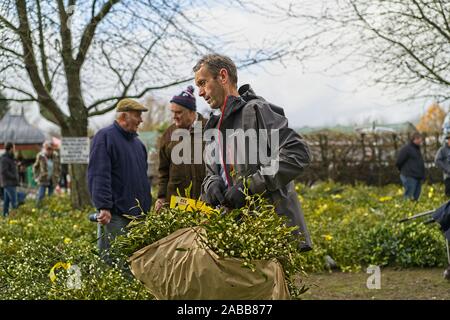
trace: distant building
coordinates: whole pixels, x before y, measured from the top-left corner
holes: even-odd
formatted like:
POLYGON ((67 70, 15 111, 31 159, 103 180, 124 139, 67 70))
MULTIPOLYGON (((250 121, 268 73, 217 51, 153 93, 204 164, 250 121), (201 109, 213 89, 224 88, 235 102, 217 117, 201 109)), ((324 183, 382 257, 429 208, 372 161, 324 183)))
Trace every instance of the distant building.
POLYGON ((15 144, 15 148, 17 151, 22 150, 40 151, 42 144, 45 140, 45 136, 44 132, 30 124, 26 119, 24 115, 23 108, 20 115, 13 115, 10 110, 0 121, 0 149, 4 149, 5 144, 8 142, 15 144))
POLYGON ((355 131, 359 133, 409 133, 417 131, 417 129, 415 125, 410 122, 402 122, 404 123, 378 125, 375 123, 369 126, 355 127, 355 131))

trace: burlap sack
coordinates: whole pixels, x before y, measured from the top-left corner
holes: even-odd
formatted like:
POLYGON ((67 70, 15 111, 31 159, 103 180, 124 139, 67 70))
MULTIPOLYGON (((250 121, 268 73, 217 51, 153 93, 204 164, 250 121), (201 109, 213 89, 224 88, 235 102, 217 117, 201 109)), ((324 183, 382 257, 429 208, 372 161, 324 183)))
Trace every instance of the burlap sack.
POLYGON ((221 258, 201 242, 200 233, 204 235, 205 231, 201 227, 181 229, 158 241, 134 253, 129 260, 132 272, 137 279, 142 281, 151 294, 158 299, 263 299, 286 299, 290 298, 282 267, 277 260, 270 261, 260 260, 255 262, 257 271, 253 272, 247 268, 242 268, 242 260, 234 258, 221 258))

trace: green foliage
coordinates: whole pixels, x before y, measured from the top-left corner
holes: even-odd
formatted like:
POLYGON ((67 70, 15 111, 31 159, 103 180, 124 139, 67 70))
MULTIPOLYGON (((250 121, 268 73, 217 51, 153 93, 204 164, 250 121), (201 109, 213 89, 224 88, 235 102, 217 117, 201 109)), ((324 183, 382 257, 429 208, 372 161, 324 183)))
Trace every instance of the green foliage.
POLYGON ((307 289, 294 285, 298 275, 303 272, 303 265, 298 262, 301 258, 298 249, 298 238, 292 233, 297 227, 289 227, 285 224, 285 220, 276 214, 273 206, 268 204, 262 196, 247 196, 247 206, 243 210, 215 211, 208 216, 198 211, 184 211, 176 209, 164 208, 159 213, 151 212, 141 219, 135 219, 129 224, 127 233, 123 236, 118 237, 113 246, 115 253, 119 258, 124 259, 136 251, 164 237, 181 228, 192 227, 201 225, 206 230, 206 236, 201 240, 204 244, 221 257, 233 257, 242 259, 242 266, 256 272, 258 271, 252 261, 278 259, 282 265, 285 272, 286 278, 292 297, 297 298, 307 289))
POLYGON ((28 202, 15 212, 10 218, 0 220, 1 237, 0 242, 0 299, 147 299, 151 297, 139 282, 116 266, 107 266, 98 256, 96 246, 96 225, 88 221, 87 217, 89 210, 84 211, 74 210, 70 207, 69 199, 65 197, 45 198, 42 207, 38 209, 34 208, 35 202, 28 202), (55 270, 56 280, 52 282, 49 276, 51 268, 58 262, 68 263, 79 268, 81 288, 70 288, 67 284, 72 271, 61 269, 55 270))
POLYGON ((116 265, 108 266, 98 257, 96 245, 96 224, 88 221, 87 216, 93 209, 82 211, 73 209, 67 197, 45 198, 41 208, 36 208, 33 201, 27 202, 6 219, 0 219, 0 299, 148 299, 152 298, 142 285, 130 275, 123 263, 135 251, 158 240, 180 228, 201 225, 206 231, 205 244, 222 257, 237 257, 243 260, 243 267, 253 269, 252 260, 278 258, 285 271, 290 291, 294 297, 300 296, 306 287, 295 286, 297 275, 305 275, 304 271, 311 272, 326 270, 324 259, 327 254, 335 260, 342 271, 357 271, 371 264, 404 268, 413 267, 442 267, 447 263, 443 235, 436 224, 423 225, 425 218, 403 223, 397 222, 402 218, 436 208, 446 202, 442 185, 425 185, 419 202, 405 201, 402 196, 403 190, 395 185, 379 188, 362 185, 350 186, 331 183, 322 183, 309 187, 300 184, 296 186, 314 246, 314 251, 299 254, 290 228, 286 227, 275 213, 272 206, 266 203, 258 196, 247 198, 247 206, 244 210, 216 213, 206 216, 198 212, 189 212, 165 208, 159 213, 150 212, 142 218, 133 220, 126 235, 118 238, 112 247, 117 256, 116 265), (78 267, 81 277, 81 287, 74 289, 67 286, 72 271, 62 268, 55 270, 56 280, 52 282, 49 276, 50 269, 59 262, 78 267))
POLYGON ((426 225, 422 223, 428 218, 423 218, 403 223, 397 222, 402 218, 437 208, 447 201, 445 197, 442 185, 424 186, 421 197, 417 202, 402 199, 403 189, 395 185, 390 185, 382 188, 363 185, 357 185, 353 187, 330 183, 322 183, 309 188, 299 184, 296 188, 300 198, 314 245, 314 250, 302 255, 302 262, 307 271, 321 271, 326 270, 324 259, 326 255, 330 255, 337 263, 342 271, 359 271, 362 267, 372 264, 383 266, 404 267, 424 267, 445 266, 446 260, 444 238, 437 224, 426 225))

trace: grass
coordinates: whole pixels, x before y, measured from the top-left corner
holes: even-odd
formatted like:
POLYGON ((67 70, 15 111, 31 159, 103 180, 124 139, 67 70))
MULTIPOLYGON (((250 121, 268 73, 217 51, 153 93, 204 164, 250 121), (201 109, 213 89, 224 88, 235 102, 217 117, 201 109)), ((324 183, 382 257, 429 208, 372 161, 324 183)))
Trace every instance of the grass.
POLYGON ((381 268, 381 289, 368 289, 366 285, 367 280, 370 274, 364 272, 348 273, 339 272, 325 273, 315 273, 309 274, 307 279, 305 279, 310 286, 310 290, 301 297, 306 300, 446 300, 450 299, 450 282, 443 278, 443 268, 411 268, 405 269, 381 268))

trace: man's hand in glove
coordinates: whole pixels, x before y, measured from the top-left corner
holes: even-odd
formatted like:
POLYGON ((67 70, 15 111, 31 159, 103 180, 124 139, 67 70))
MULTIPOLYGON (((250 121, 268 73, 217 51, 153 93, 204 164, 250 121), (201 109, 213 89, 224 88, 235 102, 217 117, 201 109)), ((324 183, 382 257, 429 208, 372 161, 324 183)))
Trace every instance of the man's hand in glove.
POLYGON ((240 208, 244 206, 246 202, 245 199, 244 189, 244 185, 242 181, 238 181, 235 185, 228 189, 226 193, 225 194, 225 205, 230 208, 240 208))
POLYGON ((205 197, 206 202, 210 205, 214 207, 223 204, 224 200, 225 200, 224 195, 224 194, 226 187, 223 181, 219 180, 218 180, 211 182, 211 183, 208 187, 205 197))

